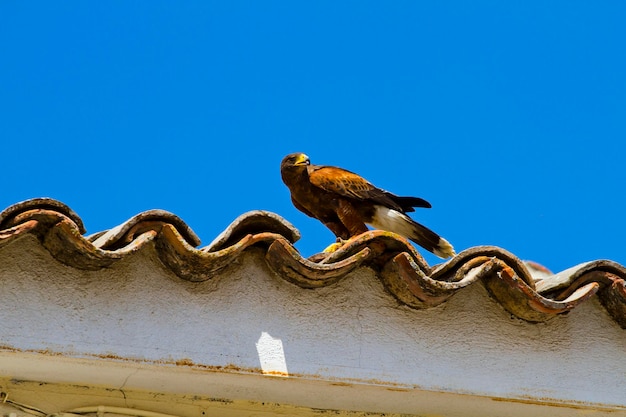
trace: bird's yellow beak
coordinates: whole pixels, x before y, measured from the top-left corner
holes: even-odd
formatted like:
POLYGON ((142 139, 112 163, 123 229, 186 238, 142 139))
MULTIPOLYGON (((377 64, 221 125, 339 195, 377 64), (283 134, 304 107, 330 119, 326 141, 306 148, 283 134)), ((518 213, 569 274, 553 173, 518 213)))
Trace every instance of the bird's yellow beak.
POLYGON ((300 154, 294 163, 294 166, 310 165, 310 160, 308 156, 305 154, 300 154))

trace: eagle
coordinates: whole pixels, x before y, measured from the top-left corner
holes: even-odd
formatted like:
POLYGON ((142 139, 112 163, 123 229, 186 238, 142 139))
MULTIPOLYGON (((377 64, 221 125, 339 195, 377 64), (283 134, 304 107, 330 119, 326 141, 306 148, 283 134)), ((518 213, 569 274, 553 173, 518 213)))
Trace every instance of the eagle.
POLYGON ((296 208, 311 217, 318 219, 335 234, 339 242, 368 231, 367 224, 374 228, 393 232, 405 237, 441 258, 447 258, 455 255, 452 245, 433 231, 411 219, 406 213, 415 211, 414 207, 431 208, 431 204, 422 198, 398 196, 375 186, 364 178, 350 171, 332 166, 312 165, 308 156, 303 153, 293 153, 284 157, 281 163, 281 178, 290 191, 292 202, 296 208))

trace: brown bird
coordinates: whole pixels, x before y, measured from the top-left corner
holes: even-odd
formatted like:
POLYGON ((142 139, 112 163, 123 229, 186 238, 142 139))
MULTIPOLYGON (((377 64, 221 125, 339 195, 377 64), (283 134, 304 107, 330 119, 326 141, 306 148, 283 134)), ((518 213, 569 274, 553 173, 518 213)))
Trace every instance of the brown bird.
POLYGON ((285 156, 281 163, 281 176, 291 193, 291 198, 295 207, 307 215, 319 220, 325 225, 340 239, 347 239, 368 231, 367 223, 377 229, 394 232, 407 238, 443 259, 455 255, 453 247, 443 238, 429 229, 411 219, 406 213, 415 211, 414 207, 430 208, 431 204, 425 200, 417 197, 401 197, 376 187, 359 175, 337 167, 311 165, 308 156, 302 153, 295 153, 285 156))

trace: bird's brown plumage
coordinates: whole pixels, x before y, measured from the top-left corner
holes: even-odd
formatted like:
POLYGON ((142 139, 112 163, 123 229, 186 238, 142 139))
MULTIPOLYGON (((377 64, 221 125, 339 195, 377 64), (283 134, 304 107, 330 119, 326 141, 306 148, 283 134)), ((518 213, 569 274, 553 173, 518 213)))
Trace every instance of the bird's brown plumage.
POLYGON ((338 238, 346 239, 368 231, 366 224, 403 235, 442 258, 454 255, 454 250, 448 242, 429 229, 413 221, 404 213, 414 211, 414 207, 431 208, 430 202, 417 197, 401 197, 376 187, 362 177, 354 173, 337 167, 311 165, 308 157, 300 152, 286 156, 281 163, 281 177, 291 192, 292 201, 295 207, 309 216, 318 219, 330 229, 338 238))

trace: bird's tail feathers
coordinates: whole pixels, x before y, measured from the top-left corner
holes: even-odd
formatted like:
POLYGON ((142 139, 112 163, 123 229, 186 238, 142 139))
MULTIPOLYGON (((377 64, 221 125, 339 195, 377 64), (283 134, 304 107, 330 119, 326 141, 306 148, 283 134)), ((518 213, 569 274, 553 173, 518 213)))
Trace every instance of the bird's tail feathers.
POLYGON ((426 227, 416 222, 405 214, 383 206, 376 206, 374 215, 371 224, 374 228, 394 232, 407 238, 441 258, 447 258, 455 255, 455 252, 451 244, 445 239, 426 227))

